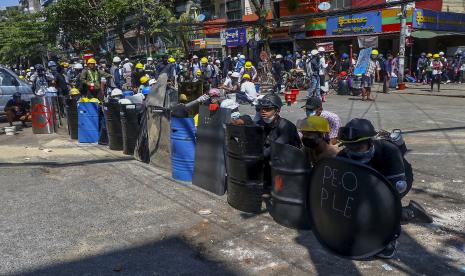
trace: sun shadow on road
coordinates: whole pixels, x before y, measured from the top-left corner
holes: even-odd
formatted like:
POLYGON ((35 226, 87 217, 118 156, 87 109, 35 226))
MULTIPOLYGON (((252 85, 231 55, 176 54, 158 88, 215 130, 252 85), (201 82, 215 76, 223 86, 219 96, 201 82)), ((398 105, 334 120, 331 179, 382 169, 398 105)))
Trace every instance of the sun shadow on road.
POLYGON ((208 257, 205 253, 189 244, 187 241, 178 237, 173 237, 167 239, 142 245, 137 247, 114 251, 77 260, 55 264, 48 266, 17 273, 12 275, 22 275, 26 276, 39 275, 149 275, 238 275, 223 264, 208 257))
POLYGON ((66 162, 62 163, 58 162, 30 162, 16 163, 0 162, 0 167, 27 167, 34 166, 57 167, 57 168, 64 167, 70 167, 90 165, 97 164, 102 164, 115 163, 125 161, 130 161, 135 160, 131 155, 131 157, 115 158, 107 158, 101 159, 87 160, 72 162, 66 162))

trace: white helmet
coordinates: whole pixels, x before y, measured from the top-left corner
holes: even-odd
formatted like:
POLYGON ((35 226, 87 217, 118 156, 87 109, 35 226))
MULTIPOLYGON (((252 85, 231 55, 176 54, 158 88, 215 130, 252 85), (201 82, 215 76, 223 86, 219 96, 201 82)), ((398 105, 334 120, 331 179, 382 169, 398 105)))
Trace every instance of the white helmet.
POLYGON ((82 69, 83 69, 83 65, 80 63, 75 63, 73 66, 74 69, 79 69, 77 70, 82 69))
POLYGON ((440 51, 442 52, 439 52, 440 57, 441 56, 444 56, 444 52, 440 51))
POLYGON ((199 56, 195 55, 191 58, 194 59, 198 59, 198 57, 199 56))
POLYGON ((113 59, 113 63, 120 63, 121 61, 121 59, 117 56, 116 55, 113 59))
POLYGON ((152 57, 148 57, 147 60, 148 61, 153 61, 153 58, 152 57))
POLYGON ((215 62, 216 64, 220 64, 221 63, 220 60, 216 60, 215 62))
POLYGON ((236 57, 234 57, 233 60, 236 61, 239 59, 236 57))
POLYGON ((122 96, 123 94, 122 90, 118 88, 116 88, 112 90, 111 93, 111 97, 122 96))
POLYGON ((233 72, 231 75, 231 77, 238 78, 240 77, 240 73, 238 72, 233 72))
POLYGON ((318 52, 325 52, 325 49, 323 47, 319 47, 318 50, 318 52))
POLYGON ((314 49, 311 51, 311 55, 313 56, 318 55, 319 51, 318 53, 318 50, 314 49))
POLYGON ((284 57, 280 54, 277 54, 276 57, 276 59, 281 59, 284 57))
POLYGON ((125 58, 124 61, 128 62, 129 60, 129 58, 125 58))
POLYGON ((34 67, 30 67, 31 72, 32 70, 36 70, 35 69, 34 67))
POLYGON ((156 83, 157 81, 154 79, 150 79, 148 83, 149 85, 150 86, 156 83))
POLYGON ((240 55, 240 59, 245 59, 245 55, 240 55))

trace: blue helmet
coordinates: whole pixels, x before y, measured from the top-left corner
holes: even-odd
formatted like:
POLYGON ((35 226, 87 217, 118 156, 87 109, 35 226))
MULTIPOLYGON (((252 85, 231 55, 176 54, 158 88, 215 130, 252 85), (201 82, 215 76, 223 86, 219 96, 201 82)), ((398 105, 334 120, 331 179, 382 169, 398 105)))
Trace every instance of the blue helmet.
POLYGON ((342 60, 343 59, 345 59, 349 58, 348 54, 344 53, 341 55, 342 60))
POLYGON ((142 90, 142 94, 145 95, 149 94, 151 89, 151 87, 149 86, 145 86, 142 90))

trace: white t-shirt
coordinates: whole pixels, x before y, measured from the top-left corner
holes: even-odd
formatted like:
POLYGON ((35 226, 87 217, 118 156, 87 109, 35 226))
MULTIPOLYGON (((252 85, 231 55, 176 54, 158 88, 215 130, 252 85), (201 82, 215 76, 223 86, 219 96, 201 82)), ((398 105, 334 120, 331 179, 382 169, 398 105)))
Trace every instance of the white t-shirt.
POLYGON ((241 86, 241 92, 244 92, 249 100, 252 101, 253 101, 257 98, 257 94, 255 86, 255 84, 249 81, 245 81, 241 86))
POLYGON ((224 87, 231 89, 232 87, 232 80, 228 75, 225 79, 224 84, 223 83, 224 87))

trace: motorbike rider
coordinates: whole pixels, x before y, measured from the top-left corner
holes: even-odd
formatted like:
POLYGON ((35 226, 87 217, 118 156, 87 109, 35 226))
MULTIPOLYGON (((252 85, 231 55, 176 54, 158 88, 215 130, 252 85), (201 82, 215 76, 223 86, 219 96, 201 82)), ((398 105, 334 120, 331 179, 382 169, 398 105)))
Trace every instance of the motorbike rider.
POLYGON ((31 76, 32 90, 36 95, 45 95, 46 92, 49 86, 52 86, 54 81, 54 76, 46 71, 43 65, 38 63, 35 67, 35 73, 31 76))
MULTIPOLYGON (((411 171, 405 169, 408 162, 403 158, 402 153, 398 146, 388 140, 374 139, 377 134, 370 120, 355 118, 350 121, 343 127, 339 131, 339 139, 345 147, 338 155, 338 156, 350 159, 359 162, 375 169, 385 177, 400 194, 407 192, 409 185, 409 181, 413 182, 413 173, 410 177, 411 171)), ((418 222, 431 223, 432 219, 421 206, 416 201, 411 200, 408 206, 402 208, 402 222, 418 222)), ((393 258, 396 248, 396 241, 393 241, 377 256, 383 258, 393 258)))
POLYGON ((313 165, 320 160, 330 157, 334 157, 338 154, 339 150, 338 146, 331 144, 328 138, 328 134, 330 131, 330 125, 327 119, 323 117, 319 116, 309 116, 299 125, 299 130, 302 134, 302 138, 301 138, 304 149, 312 165, 313 165))
MULTIPOLYGON (((338 132, 341 125, 341 121, 338 115, 329 111, 323 110, 322 103, 321 99, 317 97, 311 97, 306 99, 306 104, 301 108, 305 108, 306 117, 311 116, 319 116, 325 118, 328 122, 330 129, 326 135, 331 145, 337 145, 338 132)), ((302 122, 306 120, 302 120, 302 122)))
POLYGON ((320 91, 320 78, 319 74, 320 70, 320 64, 321 60, 319 55, 318 50, 314 49, 311 52, 311 58, 308 60, 306 68, 307 68, 307 74, 312 77, 311 78, 311 84, 308 93, 307 97, 309 98, 313 96, 315 96, 319 98, 321 98, 320 91))

